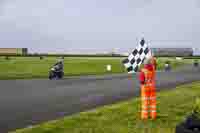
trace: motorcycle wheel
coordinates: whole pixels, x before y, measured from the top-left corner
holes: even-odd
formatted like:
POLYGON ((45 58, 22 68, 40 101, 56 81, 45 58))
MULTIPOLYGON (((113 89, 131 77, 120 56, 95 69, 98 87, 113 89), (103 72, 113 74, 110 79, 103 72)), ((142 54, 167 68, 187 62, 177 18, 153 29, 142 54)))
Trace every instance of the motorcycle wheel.
POLYGON ((49 72, 49 79, 52 80, 54 76, 53 72, 49 72))
POLYGON ((62 79, 64 75, 64 73, 63 72, 59 72, 58 74, 57 72, 57 77, 58 79, 62 79))

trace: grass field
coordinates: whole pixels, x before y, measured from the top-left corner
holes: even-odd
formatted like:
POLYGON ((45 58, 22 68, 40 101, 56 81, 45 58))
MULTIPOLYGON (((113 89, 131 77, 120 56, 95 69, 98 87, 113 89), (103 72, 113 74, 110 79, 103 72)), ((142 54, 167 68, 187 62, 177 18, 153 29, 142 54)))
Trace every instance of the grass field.
POLYGON ((101 107, 97 109, 92 110, 88 112, 82 112, 82 113, 49 122, 30 128, 18 130, 14 133, 174 133, 175 128, 176 124, 182 121, 192 111, 193 105, 195 98, 200 96, 200 82, 196 82, 196 83, 180 86, 175 89, 160 92, 157 94, 158 108, 158 117, 156 121, 149 120, 145 121, 141 121, 139 115, 140 102, 139 98, 133 99, 126 102, 122 102, 117 104, 101 107))
MULTIPOLYGON (((12 57, 8 60, 5 59, 5 57, 0 57, 0 79, 15 79, 36 78, 47 78, 49 69, 56 61, 56 57, 47 57, 42 60, 39 59, 39 57, 12 57)), ((113 57, 66 57, 64 61, 64 66, 65 76, 89 75, 94 75, 113 73, 121 73, 126 72, 123 65, 121 64, 123 58, 113 57), (108 64, 112 65, 112 71, 107 73, 106 69, 106 65, 108 65, 108 64)), ((170 60, 173 68, 177 67, 184 64, 185 63, 189 61, 178 61, 174 59, 166 58, 159 58, 158 61, 158 69, 162 69, 166 60, 170 60)))

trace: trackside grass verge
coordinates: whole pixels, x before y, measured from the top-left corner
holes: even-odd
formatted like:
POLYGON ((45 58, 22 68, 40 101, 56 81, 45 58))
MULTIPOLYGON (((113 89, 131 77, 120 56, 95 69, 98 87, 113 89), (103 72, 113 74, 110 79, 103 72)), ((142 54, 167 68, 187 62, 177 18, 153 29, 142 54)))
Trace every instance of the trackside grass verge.
MULTIPOLYGON (((9 57, 9 60, 4 59, 6 58, 0 57, 0 79, 21 79, 42 78, 48 78, 49 70, 52 65, 56 63, 56 58, 54 57, 44 57, 41 61, 39 57, 9 57)), ((126 72, 126 71, 122 63, 123 58, 113 57, 115 58, 101 57, 66 57, 64 61, 64 70, 65 76, 70 76, 91 75, 98 75, 114 73, 122 73, 126 72), (107 64, 112 65, 112 69, 109 73, 106 69, 107 64)), ((172 64, 172 68, 176 68, 177 67, 185 64, 186 62, 185 60, 181 61, 178 61, 172 58, 159 58, 158 61, 158 68, 159 70, 163 68, 166 60, 170 60, 172 64)))
POLYGON ((172 90, 162 91, 157 94, 158 98, 157 97, 158 105, 158 118, 154 121, 150 120, 146 121, 141 121, 139 115, 139 107, 140 100, 137 98, 124 102, 112 105, 109 105, 85 112, 71 116, 41 124, 33 127, 24 129, 18 130, 12 133, 174 133, 175 128, 176 124, 184 120, 185 116, 189 114, 191 111, 196 97, 200 96, 200 82, 196 82, 196 83, 180 86, 172 90))

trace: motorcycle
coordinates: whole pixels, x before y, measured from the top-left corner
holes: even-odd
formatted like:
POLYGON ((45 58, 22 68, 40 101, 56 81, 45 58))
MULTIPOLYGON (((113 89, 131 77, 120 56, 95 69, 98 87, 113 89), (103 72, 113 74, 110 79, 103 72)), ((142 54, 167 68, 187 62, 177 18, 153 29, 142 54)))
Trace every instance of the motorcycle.
POLYGON ((61 71, 57 65, 55 66, 54 66, 50 69, 49 74, 49 78, 50 80, 55 79, 62 79, 64 75, 64 72, 62 70, 61 71))
POLYGON ((171 69, 171 65, 169 64, 165 64, 165 71, 170 71, 171 69))

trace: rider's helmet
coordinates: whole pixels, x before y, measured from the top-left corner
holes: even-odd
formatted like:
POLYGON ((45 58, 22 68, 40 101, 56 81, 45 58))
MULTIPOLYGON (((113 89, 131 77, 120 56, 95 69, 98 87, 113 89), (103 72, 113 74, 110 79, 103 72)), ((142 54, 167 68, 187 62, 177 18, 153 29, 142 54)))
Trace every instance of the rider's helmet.
POLYGON ((64 61, 64 60, 59 58, 58 60, 57 58, 57 63, 63 63, 64 61))

